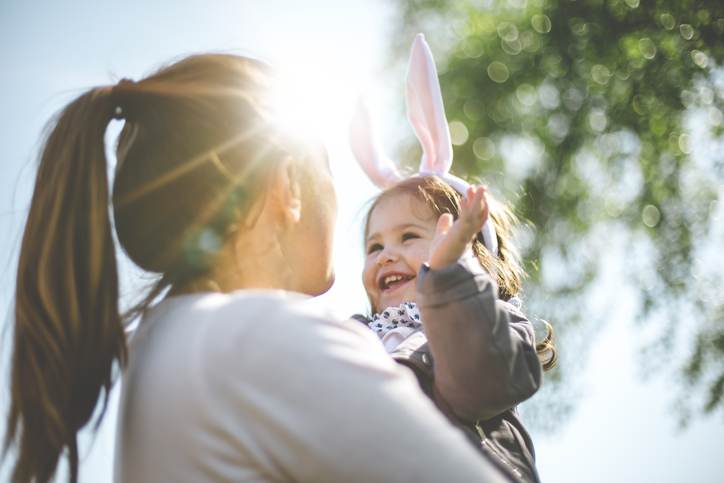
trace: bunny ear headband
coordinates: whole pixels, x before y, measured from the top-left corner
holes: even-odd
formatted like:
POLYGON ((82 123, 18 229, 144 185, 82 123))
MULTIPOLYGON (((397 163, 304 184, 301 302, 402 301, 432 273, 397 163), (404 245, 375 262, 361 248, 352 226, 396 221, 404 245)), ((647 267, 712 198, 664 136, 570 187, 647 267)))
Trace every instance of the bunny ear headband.
MULTIPOLYGON (((461 195, 465 197, 469 183, 449 173, 452 163, 453 153, 448 124, 445 115, 442 97, 435 65, 430 49, 422 33, 416 35, 412 46, 407 76, 406 91, 407 116, 422 147, 422 156, 418 176, 437 176, 446 182, 461 195)), ((397 169, 394 162, 384 154, 374 129, 370 114, 364 102, 360 101, 352 121, 350 132, 350 142, 352 151, 362 168, 373 183, 383 190, 404 179, 397 169)), ((489 216, 481 231, 486 248, 497 258, 498 252, 497 236, 489 216)))

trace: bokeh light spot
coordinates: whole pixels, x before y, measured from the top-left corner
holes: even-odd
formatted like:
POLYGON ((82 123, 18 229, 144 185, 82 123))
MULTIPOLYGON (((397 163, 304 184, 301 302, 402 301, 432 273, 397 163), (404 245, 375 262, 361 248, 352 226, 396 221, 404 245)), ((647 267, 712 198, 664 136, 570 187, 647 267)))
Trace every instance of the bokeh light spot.
POLYGON ((495 143, 487 137, 478 137, 473 143, 473 152, 478 159, 483 160, 488 160, 492 159, 495 155, 496 151, 495 143))
POLYGON ((599 64, 595 64, 591 69, 591 76, 594 81, 599 84, 603 85, 607 84, 611 76, 610 70, 606 66, 599 64))
POLYGON ((453 145, 462 145, 466 143, 468 139, 469 135, 468 129, 461 121, 454 120, 449 123, 450 134, 451 136, 451 141, 453 145))
POLYGON ((667 13, 662 13, 659 18, 660 18, 660 22, 663 27, 668 30, 672 30, 675 26, 675 20, 673 16, 671 14, 667 13))
POLYGON ((519 102, 523 105, 529 107, 534 105, 536 101, 536 92, 534 87, 529 84, 524 83, 517 87, 516 92, 516 97, 519 102))
POLYGON ((504 41, 510 42, 518 40, 518 30, 516 26, 511 23, 507 22, 502 22, 498 24, 497 29, 498 36, 504 41))
POLYGON ((593 109, 589 114, 588 119, 589 125, 593 131, 598 132, 603 132, 606 128, 608 121, 607 117, 604 111, 600 109, 593 109))
POLYGON ((656 227, 660 221, 661 215, 659 210, 656 206, 649 204, 644 207, 642 211, 642 221, 647 227, 652 228, 656 227))
POLYGON ((541 14, 538 14, 533 16, 531 20, 531 24, 534 30, 539 33, 544 34, 550 32, 552 27, 551 21, 549 17, 541 14))
POLYGON ((697 66, 703 69, 707 67, 709 63, 709 58, 705 53, 698 50, 693 50, 691 53, 692 60, 697 66))
POLYGON ((509 71, 507 66, 503 63, 499 61, 495 61, 490 63, 487 69, 487 72, 490 79, 497 83, 504 83, 509 77, 509 71))
POLYGON ((685 40, 690 40, 693 38, 694 34, 694 30, 692 26, 688 24, 681 24, 679 28, 680 34, 685 40))
POLYGON ((639 50, 644 57, 649 60, 654 58, 657 51, 656 47, 654 43, 650 38, 644 37, 639 40, 639 50))
POLYGON ((538 91, 538 95, 542 106, 550 110, 558 108, 560 104, 560 95, 558 89, 551 84, 545 83, 539 87, 538 91))
POLYGON ((687 154, 691 153, 690 139, 688 135, 686 134, 681 134, 678 138, 678 146, 682 153, 687 154))

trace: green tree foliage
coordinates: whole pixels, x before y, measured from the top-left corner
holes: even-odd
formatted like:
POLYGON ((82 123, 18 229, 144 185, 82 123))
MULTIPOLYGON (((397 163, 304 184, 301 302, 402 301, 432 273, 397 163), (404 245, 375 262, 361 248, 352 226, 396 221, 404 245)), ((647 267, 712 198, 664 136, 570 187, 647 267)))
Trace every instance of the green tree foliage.
MULTIPOLYGON (((534 311, 551 319, 560 336, 563 363, 549 384, 546 411, 567 409, 558 394, 565 386, 560 381, 576 373, 595 328, 606 322, 624 290, 635 295, 635 319, 643 321, 639 333, 646 336, 644 370, 673 360, 686 361, 677 368, 684 420, 692 407, 708 412, 724 408, 724 309, 722 231, 715 222, 724 174, 724 72, 724 4, 720 1, 662 0, 549 0, 467 1, 399 0, 398 54, 407 50, 415 31, 425 32, 437 58, 447 115, 451 122, 457 174, 480 177, 515 206, 517 212, 535 228, 520 240, 530 276, 526 295, 534 311), (693 349, 678 342, 689 340, 696 333, 693 349)), ((410 147, 404 157, 412 162, 418 155, 410 147)))

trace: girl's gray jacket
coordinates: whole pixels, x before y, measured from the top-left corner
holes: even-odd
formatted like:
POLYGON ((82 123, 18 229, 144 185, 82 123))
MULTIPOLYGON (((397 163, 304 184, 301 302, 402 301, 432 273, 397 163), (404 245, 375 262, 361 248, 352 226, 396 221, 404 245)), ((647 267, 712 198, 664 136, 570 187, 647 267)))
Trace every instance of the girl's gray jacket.
POLYGON ((532 396, 541 387, 542 369, 536 353, 532 324, 515 306, 497 298, 497 285, 473 257, 466 257, 447 267, 434 271, 423 265, 417 279, 417 302, 424 330, 409 337, 391 353, 393 358, 413 370, 423 390, 446 416, 470 438, 478 448, 510 475, 513 482, 538 482, 533 444, 516 411, 516 405, 532 396))

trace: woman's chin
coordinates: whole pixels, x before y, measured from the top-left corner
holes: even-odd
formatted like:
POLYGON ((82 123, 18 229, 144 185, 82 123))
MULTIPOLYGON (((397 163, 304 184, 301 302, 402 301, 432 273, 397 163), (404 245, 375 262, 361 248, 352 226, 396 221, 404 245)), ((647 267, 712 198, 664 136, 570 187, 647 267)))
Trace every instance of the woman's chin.
POLYGON ((330 271, 319 283, 318 286, 306 291, 306 294, 313 296, 318 296, 323 294, 330 290, 334 283, 335 279, 335 275, 334 271, 330 271))
POLYGON ((327 292, 333 285, 336 279, 336 275, 334 271, 331 271, 327 277, 327 281, 324 288, 320 293, 320 295, 327 292))

